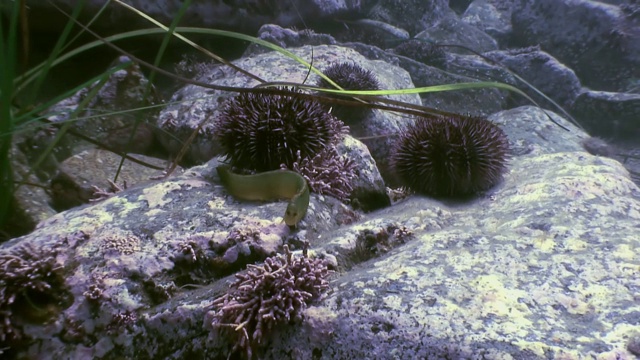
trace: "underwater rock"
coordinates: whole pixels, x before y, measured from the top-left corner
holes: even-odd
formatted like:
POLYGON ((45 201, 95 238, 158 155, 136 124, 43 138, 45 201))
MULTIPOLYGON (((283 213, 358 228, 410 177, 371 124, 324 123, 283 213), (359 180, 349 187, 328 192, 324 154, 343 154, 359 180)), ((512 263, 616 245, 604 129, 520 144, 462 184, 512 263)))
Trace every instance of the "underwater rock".
POLYGON ((62 212, 39 224, 35 232, 0 245, 0 254, 8 255, 21 248, 44 249, 43 258, 55 258, 56 270, 66 275, 58 285, 71 295, 48 323, 26 323, 21 312, 10 316, 10 324, 22 333, 24 341, 12 345, 0 344, 6 356, 37 358, 68 356, 88 357, 105 355, 126 357, 193 356, 225 357, 229 348, 204 329, 203 320, 212 309, 213 301, 227 290, 227 276, 276 252, 286 240, 290 247, 308 241, 315 256, 325 256, 338 271, 327 294, 305 310, 300 321, 272 331, 268 347, 258 351, 261 358, 280 359, 288 353, 297 358, 361 358, 395 351, 399 358, 474 357, 540 359, 552 356, 632 358, 627 340, 637 319, 633 305, 640 282, 636 275, 640 268, 634 249, 638 247, 637 226, 640 222, 640 191, 621 164, 612 159, 590 155, 581 148, 580 141, 588 136, 553 113, 552 117, 571 131, 567 131, 550 122, 544 112, 532 106, 494 114, 490 119, 504 128, 514 152, 502 182, 483 196, 465 201, 443 201, 415 195, 364 217, 329 197, 312 195, 309 212, 297 234, 277 223, 285 207, 282 202, 255 204, 234 200, 216 180, 217 160, 186 170, 185 174, 127 189, 95 204, 62 212), (593 331, 594 323, 608 332, 593 331))

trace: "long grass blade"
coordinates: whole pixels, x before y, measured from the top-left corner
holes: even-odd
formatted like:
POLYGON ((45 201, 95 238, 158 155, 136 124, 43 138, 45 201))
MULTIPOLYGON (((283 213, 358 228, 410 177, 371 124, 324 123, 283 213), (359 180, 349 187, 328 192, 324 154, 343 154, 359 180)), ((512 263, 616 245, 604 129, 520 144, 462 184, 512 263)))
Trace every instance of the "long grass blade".
MULTIPOLYGON (((158 68, 168 46, 170 41, 174 35, 175 29, 191 4, 191 0, 186 0, 181 7, 167 30, 154 61, 154 66, 158 68)), ((152 69, 148 77, 148 82, 143 95, 143 99, 147 99, 152 89, 156 74, 156 71, 152 69)), ((139 125, 142 119, 137 115, 127 143, 126 149, 128 149, 133 141, 139 125)), ((125 160, 126 158, 122 157, 113 178, 112 182, 117 183, 118 178, 125 160)), ((175 160, 176 165, 179 160, 175 160)), ((187 147, 186 143, 183 147, 187 147)))
MULTIPOLYGON (((3 16, 0 16, 0 71, 3 73, 0 77, 0 227, 4 227, 7 220, 13 193, 13 174, 10 159, 11 142, 12 138, 11 134, 13 130, 15 122, 13 118, 13 114, 12 95, 14 91, 13 80, 17 71, 17 61, 19 48, 17 38, 18 38, 19 16, 21 8, 24 4, 23 2, 13 1, 8 3, 12 6, 7 12, 9 20, 8 24, 3 23, 3 16)), ((8 2, 4 2, 5 7, 8 2)))
MULTIPOLYGON (((28 90, 30 90, 25 101, 26 104, 31 104, 35 103, 36 98, 42 85, 43 85, 52 66, 52 63, 58 58, 68 39, 74 26, 74 21, 68 20, 55 45, 48 58, 39 72, 33 87, 28 90)), ((85 2, 80 0, 74 7, 73 13, 71 15, 72 19, 76 19, 79 15, 85 2)))

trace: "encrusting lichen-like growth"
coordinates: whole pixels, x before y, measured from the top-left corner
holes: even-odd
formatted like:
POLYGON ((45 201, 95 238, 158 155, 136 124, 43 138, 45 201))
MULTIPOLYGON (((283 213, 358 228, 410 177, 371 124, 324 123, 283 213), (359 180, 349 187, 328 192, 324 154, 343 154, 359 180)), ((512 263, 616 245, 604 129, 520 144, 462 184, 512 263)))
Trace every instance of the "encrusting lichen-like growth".
POLYGON ((11 250, 0 251, 0 348, 5 344, 23 339, 21 324, 25 322, 43 322, 56 314, 68 293, 65 289, 64 279, 62 275, 62 267, 57 264, 55 252, 26 244, 11 250))
POLYGON ((214 300, 213 305, 217 310, 213 315, 212 327, 222 329, 234 344, 231 352, 243 351, 248 359, 252 358, 253 350, 262 343, 265 336, 276 325, 302 319, 302 312, 312 300, 317 299, 328 286, 327 278, 330 273, 327 260, 318 258, 309 258, 305 247, 302 257, 294 257, 285 244, 283 253, 267 258, 262 266, 249 265, 247 272, 236 274, 236 280, 232 283, 228 292, 222 296, 214 300))

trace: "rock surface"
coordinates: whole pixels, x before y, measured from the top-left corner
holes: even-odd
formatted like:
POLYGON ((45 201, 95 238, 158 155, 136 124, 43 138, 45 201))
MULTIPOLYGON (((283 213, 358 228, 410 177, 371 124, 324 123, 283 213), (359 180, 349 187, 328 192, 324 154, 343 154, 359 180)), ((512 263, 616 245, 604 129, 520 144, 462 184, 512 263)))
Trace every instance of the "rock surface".
MULTIPOLYGON (((86 150, 63 161, 58 168, 59 172, 52 180, 51 190, 52 201, 55 208, 59 210, 65 210, 88 202, 92 199, 96 199, 105 196, 109 196, 109 193, 150 180, 155 177, 163 176, 163 170, 170 166, 163 160, 142 155, 128 154, 134 159, 156 167, 156 169, 128 160, 122 161, 121 157, 109 151, 97 149, 86 150), (115 173, 119 174, 117 183, 112 183, 110 179, 115 173), (97 190, 102 194, 96 194, 97 190)), ((179 168, 174 171, 179 172, 183 169, 179 168)))
POLYGON ((640 60, 640 26, 633 16, 622 11, 620 7, 589 0, 519 0, 514 2, 512 21, 514 37, 517 44, 528 46, 539 44, 543 50, 554 56, 576 72, 583 84, 596 90, 609 91, 623 91, 629 87, 629 79, 639 78, 640 60))
POLYGON ((253 206, 230 199, 216 180, 214 160, 176 177, 123 191, 96 205, 66 211, 40 224, 36 232, 1 245, 0 257, 26 248, 37 257, 52 253, 73 301, 62 308, 54 308, 46 324, 28 324, 19 311, 7 319, 20 328, 27 340, 7 354, 39 359, 80 356, 111 359, 121 356, 140 358, 224 357, 227 350, 214 330, 208 329, 212 300, 224 290, 227 274, 277 251, 287 237, 290 244, 309 239, 316 254, 335 257, 336 274, 327 297, 306 310, 304 322, 278 328, 258 354, 266 359, 401 358, 455 358, 580 359, 586 357, 633 359, 624 346, 638 325, 637 316, 640 262, 633 252, 638 245, 637 229, 640 224, 640 190, 618 162, 581 151, 580 140, 587 136, 554 114, 554 119, 572 131, 562 130, 536 108, 526 107, 495 114, 490 118, 504 128, 515 150, 503 182, 486 194, 468 201, 439 201, 414 195, 351 225, 335 223, 335 219, 356 218, 347 208, 326 197, 313 196, 311 208, 297 236, 291 237, 276 223, 284 208, 280 202, 253 206))
POLYGON ((598 134, 605 137, 613 137, 621 139, 638 139, 640 136, 640 94, 613 93, 609 92, 585 90, 577 97, 573 107, 572 112, 582 120, 585 126, 590 132, 598 134))
MULTIPOLYGON (((548 54, 536 47, 532 47, 510 51, 494 51, 483 54, 486 56, 509 69, 564 108, 566 109, 570 107, 578 96, 582 87, 578 78, 572 70, 548 54), (546 81, 546 79, 555 79, 552 82, 546 81)), ((528 95, 532 97, 539 105, 545 108, 553 108, 553 105, 530 88, 520 85, 528 95)), ((528 100, 519 97, 521 104, 529 104, 528 100)))
MULTIPOLYGON (((41 221, 33 233, 0 244, 0 357, 10 359, 226 358, 233 344, 216 328, 214 299, 227 292, 231 275, 288 248, 300 250, 309 241, 311 255, 323 258, 335 271, 327 294, 304 311, 303 319, 273 328, 253 350, 259 359, 634 359, 640 355, 640 261, 636 255, 639 246, 640 206, 640 175, 638 145, 631 136, 625 148, 597 141, 557 115, 528 106, 512 109, 509 94, 495 89, 402 96, 400 100, 458 112, 484 114, 505 130, 511 144, 511 157, 501 183, 487 192, 466 200, 435 200, 395 190, 391 207, 382 176, 393 137, 365 144, 347 135, 338 152, 356 162, 355 197, 349 205, 327 195, 312 194, 308 214, 294 231, 281 223, 285 202, 256 203, 236 200, 221 186, 215 169, 219 161, 206 124, 190 152, 192 162, 210 161, 171 178, 138 184, 100 202, 51 215, 45 190, 20 192, 30 222, 41 221), (364 215, 355 205, 368 209, 385 208, 364 215)), ((425 55, 406 38, 421 33, 430 40, 461 42, 478 50, 504 49, 487 53, 506 64, 570 110, 589 130, 637 133, 638 2, 573 0, 315 1, 296 12, 289 1, 226 1, 194 2, 185 22, 242 29, 257 29, 266 22, 288 25, 304 20, 317 31, 284 29, 274 24, 263 26, 258 36, 288 47, 321 69, 335 60, 349 60, 373 71, 385 89, 432 85, 477 79, 506 82, 522 87, 504 67, 444 46, 439 61, 414 55, 411 60, 389 49, 405 44, 411 48, 405 54, 425 55), (540 42, 543 51, 505 50, 510 47, 535 45, 540 42), (209 17, 209 13, 229 15, 223 18, 209 17)), ((218 92, 187 86, 174 96, 178 103, 166 110, 160 123, 177 138, 185 140, 202 120, 213 118, 223 98, 218 92)), ((303 82, 308 68, 253 45, 235 62, 268 80, 303 82)), ((20 165, 15 172, 31 183, 53 175, 64 157, 47 159, 34 175, 26 165, 41 155, 37 150, 53 135, 46 130, 37 135, 16 136, 12 151, 20 165)), ((365 124, 351 127, 354 137, 386 135, 402 129, 410 118, 375 110, 365 124)), ((222 66, 198 62, 191 68, 203 81, 244 86, 257 84, 222 66)), ((135 84, 146 85, 142 72, 118 72, 103 95, 141 95, 135 84), (130 78, 134 87, 118 86, 130 78)), ((132 2, 167 24, 179 6, 177 2, 132 2)), ((103 19, 119 19, 120 30, 137 23, 121 24, 129 13, 114 3, 103 19)), ((43 2, 32 1, 28 9, 35 20, 43 2)), ((100 137, 102 133, 89 121, 81 130, 100 137)), ((181 146, 169 137, 164 144, 174 154, 181 146)), ((58 104, 70 115, 78 102, 58 104)), ((138 106, 134 104, 105 108, 116 112, 138 106)), ((116 135, 114 144, 130 138, 116 135)), ((71 99, 81 101, 86 89, 71 99)))

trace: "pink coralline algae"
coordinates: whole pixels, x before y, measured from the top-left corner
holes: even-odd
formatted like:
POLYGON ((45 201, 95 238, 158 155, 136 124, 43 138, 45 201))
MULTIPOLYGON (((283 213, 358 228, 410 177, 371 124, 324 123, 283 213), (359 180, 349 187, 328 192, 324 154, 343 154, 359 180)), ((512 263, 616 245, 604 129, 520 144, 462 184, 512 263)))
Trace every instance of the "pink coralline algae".
POLYGON ((309 258, 305 250, 302 257, 294 257, 285 244, 283 253, 267 258, 261 266, 249 265, 247 272, 238 274, 226 294, 214 300, 213 305, 215 309, 211 326, 222 331, 234 345, 231 352, 242 351, 250 360, 254 349, 261 344, 266 334, 276 325, 301 320, 303 311, 312 300, 317 299, 328 286, 327 278, 331 271, 327 266, 327 260, 318 258, 309 258))

